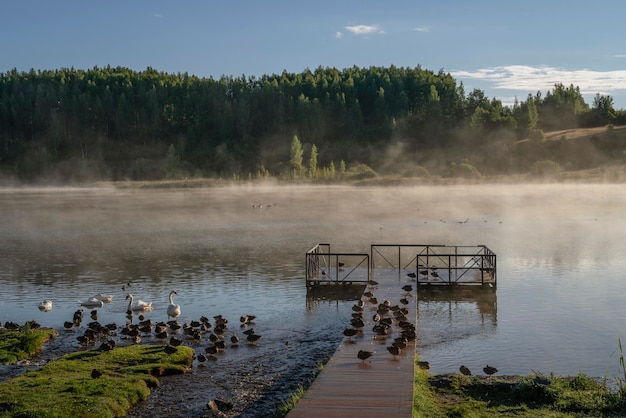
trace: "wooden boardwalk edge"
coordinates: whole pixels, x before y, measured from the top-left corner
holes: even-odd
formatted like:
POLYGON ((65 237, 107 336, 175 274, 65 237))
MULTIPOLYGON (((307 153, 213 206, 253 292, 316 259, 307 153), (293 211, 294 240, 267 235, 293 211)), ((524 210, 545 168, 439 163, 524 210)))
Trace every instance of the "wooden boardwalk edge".
POLYGON ((415 341, 411 339, 396 357, 386 350, 402 332, 395 312, 398 308, 406 310, 406 320, 415 326, 417 311, 416 282, 407 277, 391 276, 376 278, 379 283, 375 286, 370 286, 365 290, 373 293, 378 302, 373 304, 370 297, 363 295, 363 326, 360 333, 352 337, 345 337, 331 358, 298 403, 288 414, 287 418, 314 417, 412 417, 415 362, 415 341), (373 330, 375 323, 373 316, 381 310, 380 305, 386 300, 394 309, 380 316, 394 320, 386 336, 379 335, 373 330), (372 356, 364 361, 356 357, 360 349, 372 352, 372 356), (411 284, 412 288, 409 292, 401 287, 411 284))

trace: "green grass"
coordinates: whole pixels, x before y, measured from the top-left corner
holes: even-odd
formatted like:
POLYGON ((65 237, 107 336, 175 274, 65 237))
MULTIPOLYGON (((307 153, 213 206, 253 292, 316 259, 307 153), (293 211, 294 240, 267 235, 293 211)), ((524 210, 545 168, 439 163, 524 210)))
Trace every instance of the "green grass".
POLYGON ((626 402, 621 391, 612 391, 603 383, 581 373, 573 377, 537 376, 528 376, 516 378, 494 377, 468 377, 457 374, 430 377, 426 371, 416 368, 414 392, 414 402, 413 417, 463 417, 467 418, 490 417, 539 417, 555 418, 566 417, 611 417, 626 416, 626 402))
POLYGON ((170 355, 164 353, 163 346, 149 345, 134 345, 109 351, 91 350, 69 354, 50 362, 40 370, 30 372, 0 384, 0 398, 10 410, 6 412, 0 412, 0 417, 122 417, 133 405, 148 398, 151 387, 159 386, 158 377, 170 374, 185 373, 193 362, 193 349, 186 347, 178 347, 178 352, 170 355), (92 378, 92 369, 98 369, 103 375, 98 378, 92 378))
MULTIPOLYGON (((445 417, 445 415, 440 407, 439 407, 436 394, 429 382, 430 375, 428 371, 416 366, 414 376, 413 407, 412 418, 430 418, 445 417)), ((415 363, 419 363, 419 358, 416 353, 415 363)))
POLYGON ((11 331, 4 331, 0 332, 0 364, 14 364, 35 354, 39 353, 42 349, 45 343, 56 336, 57 332, 53 329, 32 328, 28 322, 17 330, 11 331))

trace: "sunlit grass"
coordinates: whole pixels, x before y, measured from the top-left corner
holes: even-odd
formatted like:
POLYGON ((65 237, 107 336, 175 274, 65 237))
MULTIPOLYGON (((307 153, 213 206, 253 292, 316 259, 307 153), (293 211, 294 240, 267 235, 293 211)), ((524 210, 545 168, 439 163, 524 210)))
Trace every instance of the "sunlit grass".
MULTIPOLYGON (((414 379, 413 402, 413 409, 412 414, 413 418, 430 418, 445 417, 445 416, 438 404, 435 391, 429 382, 430 375, 428 371, 419 367, 415 367, 414 379)), ((415 359, 416 365, 419 361, 419 358, 416 353, 415 359)))
POLYGON ((0 332, 0 364, 14 364, 21 360, 25 359, 38 353, 42 350, 44 344, 52 338, 56 336, 57 332, 53 329, 32 328, 28 322, 17 330, 6 331, 0 332))
POLYGON ((0 383, 0 398, 8 411, 0 414, 0 417, 18 416, 31 417, 113 417, 124 416, 130 407, 147 398, 150 393, 150 388, 159 385, 157 377, 169 374, 184 373, 191 366, 193 359, 193 349, 186 347, 179 347, 176 353, 169 355, 164 352, 163 346, 143 345, 133 345, 108 351, 92 350, 69 354, 50 362, 40 370, 28 372, 6 382, 0 383), (103 374, 99 377, 91 376, 94 369, 103 374))

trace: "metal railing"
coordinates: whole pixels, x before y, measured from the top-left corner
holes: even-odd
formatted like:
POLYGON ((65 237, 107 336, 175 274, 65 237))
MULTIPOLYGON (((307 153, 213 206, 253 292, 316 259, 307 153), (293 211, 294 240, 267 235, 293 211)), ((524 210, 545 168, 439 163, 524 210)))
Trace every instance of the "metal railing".
POLYGON ((460 246, 409 244, 371 244, 371 250, 372 270, 383 268, 396 270, 398 274, 405 272, 413 274, 419 284, 437 285, 444 284, 474 284, 487 285, 495 288, 497 283, 496 274, 496 254, 484 245, 468 246, 460 246))
POLYGON ((363 253, 354 253, 332 252, 330 244, 322 243, 315 246, 306 253, 306 278, 307 286, 318 284, 327 284, 331 283, 338 284, 367 283, 370 277, 370 258, 369 254, 363 253))
POLYGON ((405 273, 413 275, 419 285, 440 285, 469 284, 496 287, 496 254, 484 245, 468 246, 458 246, 419 244, 370 244, 370 254, 332 252, 330 244, 324 243, 315 246, 306 253, 306 278, 307 286, 318 284, 346 284, 367 282, 375 271, 393 270, 400 274, 405 273))

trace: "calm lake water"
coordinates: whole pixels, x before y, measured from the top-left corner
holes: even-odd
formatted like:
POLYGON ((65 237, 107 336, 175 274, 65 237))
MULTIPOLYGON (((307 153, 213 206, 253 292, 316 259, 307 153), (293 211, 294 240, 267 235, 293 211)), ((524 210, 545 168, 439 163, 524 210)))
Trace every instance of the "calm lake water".
MULTIPOLYGON (((197 383, 179 406, 189 417, 204 411, 209 398, 235 396, 241 416, 255 416, 264 408, 269 411, 312 374, 317 362, 332 354, 350 317, 352 301, 307 299, 304 281, 304 253, 317 243, 329 242, 337 252, 368 252, 370 244, 410 244, 485 245, 497 254, 498 289, 491 299, 419 295, 417 350, 422 360, 430 361, 432 373, 455 372, 462 363, 480 373, 486 363, 497 367, 501 374, 526 374, 536 371, 566 375, 581 371, 591 375, 612 377, 619 373, 618 339, 626 336, 626 234, 626 189, 621 185, 482 185, 384 188, 265 186, 193 190, 37 189, 0 189, 0 322, 23 322, 34 319, 43 325, 58 328, 61 334, 48 356, 77 345, 78 330, 64 331, 62 326, 85 299, 98 293, 113 294, 113 301, 99 310, 99 322, 124 324, 128 290, 138 299, 153 302, 152 320, 166 320, 167 296, 172 289, 179 293, 174 300, 182 306, 181 322, 220 314, 230 319, 232 333, 240 334, 239 317, 245 314, 257 315, 255 330, 264 336, 260 344, 227 351, 214 363, 193 367, 197 383), (46 298, 54 301, 51 312, 40 312, 37 305, 46 298)), ((148 415, 151 405, 145 405, 135 416, 148 415)))

